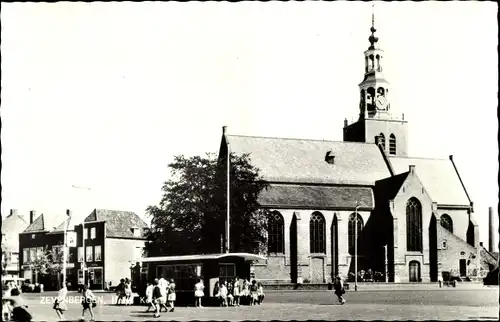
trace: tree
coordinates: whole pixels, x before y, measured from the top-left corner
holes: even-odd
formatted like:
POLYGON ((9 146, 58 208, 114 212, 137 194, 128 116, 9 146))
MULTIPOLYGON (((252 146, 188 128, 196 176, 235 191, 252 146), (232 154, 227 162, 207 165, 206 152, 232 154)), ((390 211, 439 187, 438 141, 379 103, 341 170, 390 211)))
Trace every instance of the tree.
MULTIPOLYGON (((147 211, 148 215, 152 217, 152 226, 148 234, 148 238, 151 242, 146 246, 147 256, 183 254, 210 253, 220 252, 221 246, 221 238, 225 233, 226 205, 226 162, 219 160, 212 154, 208 154, 204 157, 197 156, 188 158, 181 155, 175 157, 172 163, 168 165, 172 175, 162 186, 163 196, 158 206, 148 206, 147 211)), ((231 216, 230 222, 231 246, 231 251, 257 252, 261 249, 266 237, 266 217, 258 203, 258 194, 269 185, 259 175, 258 170, 250 164, 248 155, 239 156, 231 154, 230 178, 231 216)))
MULTIPOLYGON (((35 283, 37 283, 37 273, 40 273, 44 275, 49 274, 57 275, 58 287, 60 288, 61 279, 60 277, 63 269, 64 255, 62 249, 62 245, 60 242, 58 246, 49 250, 47 246, 41 251, 37 251, 34 259, 31 259, 29 263, 30 266, 35 273, 35 283)), ((71 258, 71 254, 68 254, 67 258, 66 263, 69 263, 71 258)))

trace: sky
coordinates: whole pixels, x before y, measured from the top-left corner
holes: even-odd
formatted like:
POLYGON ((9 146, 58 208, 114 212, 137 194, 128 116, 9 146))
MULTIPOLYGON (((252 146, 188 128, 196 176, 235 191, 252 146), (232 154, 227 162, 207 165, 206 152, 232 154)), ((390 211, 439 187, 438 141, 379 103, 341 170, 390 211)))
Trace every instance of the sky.
MULTIPOLYGON (((12 208, 27 214, 31 208, 40 213, 63 213, 68 208, 85 213, 96 207, 134 211, 142 217, 147 206, 160 202, 162 184, 169 177, 168 166, 175 155, 202 155, 209 151, 217 154, 224 124, 230 134, 320 139, 342 141, 343 120, 355 121, 358 115, 359 87, 364 71, 364 51, 369 47, 372 7, 370 2, 302 2, 178 3, 174 2, 110 3, 6 3, 2 5, 2 100, 1 113, 2 173, 2 217, 12 208)), ((380 46, 385 51, 384 73, 391 86, 391 110, 409 121, 409 155, 417 157, 446 158, 452 154, 475 207, 475 216, 480 226, 481 240, 488 244, 488 206, 498 207, 498 123, 497 119, 498 46, 497 5, 493 2, 376 2, 375 23, 380 46)))

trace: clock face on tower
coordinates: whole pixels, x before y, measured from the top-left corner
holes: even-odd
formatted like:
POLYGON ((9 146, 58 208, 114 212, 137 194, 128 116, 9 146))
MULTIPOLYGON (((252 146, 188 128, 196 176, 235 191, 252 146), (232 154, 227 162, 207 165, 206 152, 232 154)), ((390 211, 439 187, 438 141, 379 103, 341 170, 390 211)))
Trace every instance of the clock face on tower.
POLYGON ((377 109, 381 110, 386 108, 387 103, 385 97, 381 96, 378 96, 376 99, 376 105, 377 109))

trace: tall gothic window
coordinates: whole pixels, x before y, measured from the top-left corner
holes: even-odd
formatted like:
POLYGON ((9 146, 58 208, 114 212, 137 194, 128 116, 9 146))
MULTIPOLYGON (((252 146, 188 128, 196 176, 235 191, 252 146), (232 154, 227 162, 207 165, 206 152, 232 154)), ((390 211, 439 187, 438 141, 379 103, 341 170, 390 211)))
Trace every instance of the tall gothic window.
POLYGON ((385 137, 383 133, 380 133, 379 136, 379 144, 383 147, 384 151, 386 146, 385 141, 385 137))
POLYGON ((440 222, 442 227, 443 227, 452 233, 453 233, 453 222, 451 218, 448 214, 443 214, 440 218, 440 222))
POLYGON ((277 211, 274 211, 269 214, 268 221, 268 253, 275 253, 273 254, 280 253, 284 253, 284 220, 281 214, 277 211))
POLYGON ((389 154, 394 155, 396 154, 396 138, 394 134, 391 134, 389 140, 389 154))
POLYGON ((313 212, 310 218, 310 253, 326 253, 326 243, 325 224, 325 220, 322 214, 318 212, 313 212))
MULTIPOLYGON (((356 214, 354 213, 349 216, 348 225, 348 244, 349 242, 348 248, 350 256, 355 254, 355 240, 356 214)), ((358 244, 358 254, 359 252, 360 240, 359 236, 363 229, 364 225, 364 223, 362 218, 358 213, 357 215, 357 222, 358 244)))
POLYGON ((415 198, 413 197, 408 200, 406 208, 406 228, 407 242, 407 251, 422 251, 422 208, 420 202, 415 198))

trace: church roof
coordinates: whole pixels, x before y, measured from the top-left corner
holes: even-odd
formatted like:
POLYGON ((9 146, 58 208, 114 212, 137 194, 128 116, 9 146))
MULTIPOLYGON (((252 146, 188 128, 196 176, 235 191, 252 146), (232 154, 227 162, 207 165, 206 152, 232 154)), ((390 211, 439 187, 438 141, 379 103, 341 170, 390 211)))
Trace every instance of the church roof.
POLYGON ((420 180, 432 199, 439 204, 450 205, 470 205, 469 199, 464 189, 457 173, 451 160, 447 159, 406 158, 400 157, 389 157, 390 161, 396 174, 400 174, 408 171, 410 165, 414 165, 420 180))
POLYGON ((258 168, 264 179, 271 182, 342 184, 373 185, 377 179, 391 176, 379 149, 375 144, 367 143, 299 139, 226 135, 230 145, 230 151, 239 154, 248 153, 252 165, 258 168), (329 150, 334 158, 334 164, 325 162, 325 156, 329 150))
POLYGON ((318 209, 344 209, 352 209, 356 207, 356 201, 358 201, 360 208, 365 208, 374 209, 374 203, 372 189, 369 187, 324 186, 310 185, 279 184, 271 184, 267 190, 262 191, 259 197, 259 203, 263 206, 293 208, 299 209, 304 207, 318 209))

